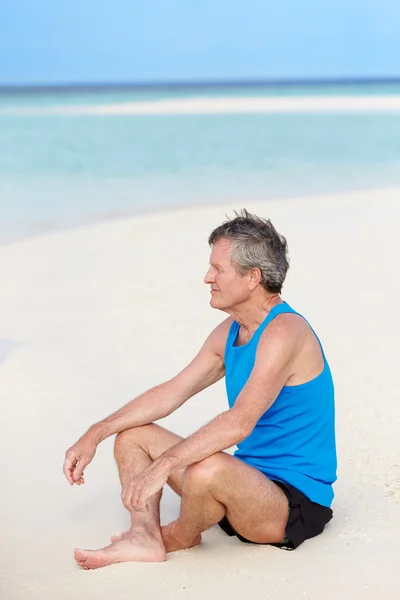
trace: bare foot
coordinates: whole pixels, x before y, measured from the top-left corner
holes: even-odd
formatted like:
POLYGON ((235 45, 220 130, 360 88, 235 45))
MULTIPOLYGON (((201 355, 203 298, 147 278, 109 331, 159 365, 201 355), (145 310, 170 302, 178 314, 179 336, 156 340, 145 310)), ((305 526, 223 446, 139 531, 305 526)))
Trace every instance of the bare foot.
POLYGON ((122 562, 162 562, 166 560, 166 550, 161 538, 145 529, 141 530, 137 530, 133 533, 129 531, 124 533, 119 536, 112 536, 116 539, 110 545, 102 549, 94 550, 75 549, 74 553, 74 557, 78 565, 84 569, 94 569, 122 562))
POLYGON ((164 544, 167 552, 171 552, 184 549, 188 549, 196 546, 201 543, 201 535, 189 538, 183 537, 176 524, 178 522, 174 521, 168 525, 161 527, 161 531, 164 544))

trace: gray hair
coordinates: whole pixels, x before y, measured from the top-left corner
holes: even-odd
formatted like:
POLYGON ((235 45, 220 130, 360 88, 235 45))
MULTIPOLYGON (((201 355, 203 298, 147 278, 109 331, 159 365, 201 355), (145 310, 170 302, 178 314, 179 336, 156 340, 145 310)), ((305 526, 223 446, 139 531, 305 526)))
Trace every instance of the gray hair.
POLYGON ((265 290, 274 293, 280 293, 289 267, 287 242, 285 238, 279 234, 269 219, 265 219, 250 213, 245 209, 235 213, 235 218, 229 219, 212 231, 207 242, 211 246, 221 239, 227 239, 232 241, 231 259, 232 263, 239 274, 243 275, 250 269, 258 268, 261 273, 261 284, 265 290))

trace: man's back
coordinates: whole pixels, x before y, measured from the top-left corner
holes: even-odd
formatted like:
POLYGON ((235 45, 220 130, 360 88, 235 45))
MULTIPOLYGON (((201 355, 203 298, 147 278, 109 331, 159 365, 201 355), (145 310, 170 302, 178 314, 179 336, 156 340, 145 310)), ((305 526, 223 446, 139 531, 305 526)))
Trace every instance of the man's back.
MULTIPOLYGON (((336 457, 334 419, 334 388, 330 369, 318 339, 304 320, 299 327, 299 350, 293 355, 291 375, 284 384, 278 396, 258 421, 250 435, 239 444, 235 456, 265 473, 270 479, 284 482, 294 486, 314 502, 330 507, 333 497, 332 483, 336 480, 336 457)), ((237 345, 240 329, 239 324, 233 321, 227 339, 225 353, 226 384, 229 406, 233 407, 238 396, 247 383, 255 363, 258 344, 265 330, 278 315, 285 314, 296 315, 296 319, 302 319, 285 302, 274 307, 247 343, 237 345)))

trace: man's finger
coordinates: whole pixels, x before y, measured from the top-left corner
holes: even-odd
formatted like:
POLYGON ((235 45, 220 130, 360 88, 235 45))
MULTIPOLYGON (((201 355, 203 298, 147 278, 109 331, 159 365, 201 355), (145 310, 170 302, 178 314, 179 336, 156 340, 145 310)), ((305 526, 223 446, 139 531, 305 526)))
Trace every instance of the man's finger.
POLYGON ((146 504, 139 501, 135 503, 134 504, 134 509, 139 512, 147 512, 148 508, 147 504, 146 504))
POLYGON ((132 495, 130 494, 128 494, 125 500, 125 506, 129 512, 133 510, 132 495))
POLYGON ((75 462, 75 460, 71 458, 66 458, 64 462, 63 468, 63 472, 68 481, 72 486, 74 482, 74 480, 72 476, 72 470, 74 466, 75 462))
POLYGON ((73 478, 75 482, 79 481, 82 476, 83 473, 86 466, 87 466, 85 462, 81 459, 77 464, 77 465, 73 473, 73 478))
POLYGON ((124 507, 128 510, 130 510, 128 504, 128 500, 127 495, 124 489, 121 494, 121 499, 124 507))

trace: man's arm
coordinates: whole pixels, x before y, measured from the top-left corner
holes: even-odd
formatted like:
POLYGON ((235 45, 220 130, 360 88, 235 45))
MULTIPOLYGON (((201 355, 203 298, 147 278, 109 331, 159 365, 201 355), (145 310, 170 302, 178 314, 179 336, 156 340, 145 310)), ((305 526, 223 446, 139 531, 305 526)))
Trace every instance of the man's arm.
POLYGON ((227 337, 222 335, 227 328, 224 321, 211 333, 196 356, 187 367, 172 379, 160 385, 154 387, 136 398, 110 416, 91 427, 98 443, 110 436, 128 429, 148 424, 163 418, 171 414, 193 396, 215 383, 223 377, 225 372, 223 357, 223 342, 227 337))
POLYGON ((260 417, 264 414, 273 403, 292 373, 292 363, 299 344, 298 330, 289 315, 279 315, 268 327, 261 336, 257 351, 255 365, 248 381, 236 400, 234 407, 217 416, 209 423, 187 438, 165 452, 144 472, 132 480, 131 490, 125 490, 126 499, 131 492, 131 500, 127 499, 127 505, 140 510, 144 508, 147 498, 159 489, 155 489, 166 480, 171 472, 200 461, 218 452, 226 449, 238 443, 250 435, 260 417))
POLYGON ((273 403, 291 374, 292 360, 297 347, 297 333, 295 329, 289 327, 283 318, 276 317, 261 336, 256 355, 255 365, 247 382, 232 408, 219 415, 192 435, 167 451, 160 459, 168 460, 175 470, 199 461, 219 451, 224 450, 238 443, 250 435, 260 417, 264 414, 273 403))
POLYGON ((231 319, 227 319, 214 329, 205 342, 197 355, 187 367, 171 380, 153 388, 131 401, 123 407, 103 420, 93 425, 66 453, 63 471, 70 485, 84 483, 83 471, 93 458, 98 444, 109 436, 123 431, 127 429, 147 424, 158 420, 172 413, 190 398, 219 380, 224 376, 223 352, 231 319))

